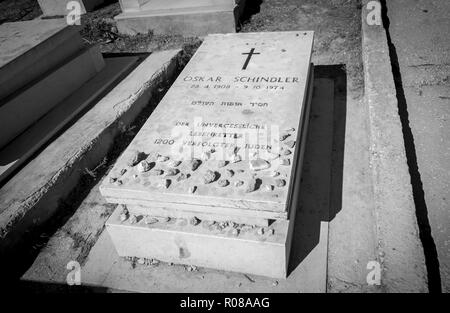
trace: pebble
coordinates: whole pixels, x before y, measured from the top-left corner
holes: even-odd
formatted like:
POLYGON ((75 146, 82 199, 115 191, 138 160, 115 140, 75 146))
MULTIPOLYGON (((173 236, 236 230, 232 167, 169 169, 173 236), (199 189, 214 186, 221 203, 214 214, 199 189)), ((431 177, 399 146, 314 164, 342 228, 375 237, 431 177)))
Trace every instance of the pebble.
POLYGON ((134 179, 137 179, 138 177, 137 173, 136 175, 135 173, 133 176, 134 179))
POLYGON ((233 155, 230 159, 231 164, 232 163, 236 163, 241 161, 242 159, 243 158, 239 155, 235 155, 237 154, 233 155))
POLYGON ((267 161, 263 159, 256 159, 254 160, 250 160, 249 163, 250 169, 254 171, 257 171, 266 169, 270 167, 270 163, 267 161))
POLYGON ((111 184, 116 182, 117 178, 111 177, 110 176, 109 181, 111 184))
POLYGON ((141 265, 144 265, 146 262, 145 258, 138 258, 137 263, 141 265))
POLYGON ((151 168, 151 164, 144 160, 140 162, 139 162, 137 166, 137 170, 142 173, 145 172, 149 171, 151 168))
POLYGON ((169 158, 170 157, 166 156, 159 155, 156 160, 158 162, 165 162, 169 160, 169 158))
POLYGON ((272 171, 270 174, 271 177, 276 177, 280 175, 280 173, 276 171, 272 171))
POLYGON ((275 232, 274 229, 273 230, 272 228, 268 230, 268 234, 270 235, 274 235, 275 232))
POLYGON ((256 179, 253 178, 247 181, 247 186, 245 190, 246 193, 248 193, 252 192, 256 190, 256 179))
POLYGON ((197 226, 201 221, 201 220, 194 216, 194 217, 190 219, 190 224, 194 226, 197 226))
POLYGON ((152 259, 150 263, 151 265, 156 266, 160 264, 160 261, 156 259, 152 259))
POLYGON ((279 139, 280 141, 284 141, 286 139, 291 135, 289 134, 282 134, 279 139))
POLYGON ((177 160, 173 160, 169 162, 169 166, 172 167, 178 167, 181 163, 181 161, 177 160))
POLYGON ((164 172, 163 170, 159 169, 155 169, 151 171, 150 174, 155 176, 159 176, 163 174, 164 172))
POLYGON ((153 217, 147 216, 146 216, 144 220, 144 223, 148 225, 151 224, 157 223, 158 221, 159 220, 153 217))
POLYGON ((239 234, 239 230, 235 228, 232 230, 232 235, 234 236, 238 236, 239 234))
POLYGON ((121 177, 123 175, 127 172, 127 169, 123 168, 124 169, 121 169, 120 173, 121 177))
POLYGON ((115 185, 120 186, 123 184, 122 180, 116 180, 115 185))
POLYGON ((200 166, 201 162, 201 160, 197 159, 192 159, 190 162, 190 166, 192 171, 194 171, 200 166))
POLYGON ((206 151, 202 153, 201 158, 204 162, 205 161, 209 160, 211 156, 211 152, 207 151, 206 151))
POLYGON ((121 213, 119 217, 121 222, 123 222, 127 220, 128 218, 128 214, 124 213, 121 213))
POLYGON ((205 221, 207 222, 207 226, 212 226, 217 223, 216 222, 216 221, 209 220, 211 221, 205 221))
POLYGON ((259 235, 263 235, 264 233, 264 228, 260 227, 262 228, 258 228, 257 233, 259 235))
POLYGON ((234 176, 234 171, 230 169, 227 169, 225 173, 226 173, 226 176, 230 178, 234 176))
POLYGON ((228 161, 222 160, 218 161, 218 164, 217 164, 219 168, 221 168, 227 165, 228 163, 228 161))
POLYGON ((192 194, 195 193, 195 192, 197 188, 196 186, 191 186, 190 188, 189 186, 188 192, 192 194))
POLYGON ((225 187, 229 185, 229 181, 226 179, 222 179, 218 180, 218 185, 221 187, 225 187))
POLYGON ((278 187, 282 187, 286 185, 286 181, 283 179, 276 179, 275 181, 275 185, 278 187))
POLYGON ((287 166, 291 165, 290 164, 290 160, 288 159, 280 159, 280 165, 287 166))
POLYGON ((286 155, 284 156, 289 155, 292 153, 291 150, 287 149, 281 149, 281 155, 286 155))
POLYGON ((164 176, 174 176, 178 174, 179 172, 179 170, 174 168, 170 168, 166 170, 166 175, 164 176))
POLYGON ((128 160, 127 165, 132 167, 138 164, 142 155, 142 153, 138 151, 135 151, 128 160))
POLYGON ((207 170, 203 177, 203 180, 204 184, 208 184, 212 182, 216 179, 216 173, 210 170, 207 170))
POLYGON ((188 177, 185 173, 181 173, 176 179, 177 182, 183 181, 184 180, 188 178, 188 177))
POLYGON ((163 217, 162 216, 161 221, 166 223, 170 221, 172 219, 169 217, 163 217))
POLYGON ((291 132, 295 131, 295 128, 291 128, 284 130, 287 132, 291 132))
POLYGON ((279 284, 278 281, 275 280, 272 284, 273 286, 277 286, 279 284))
POLYGON ((288 140, 290 141, 286 141, 285 144, 287 146, 290 148, 293 148, 294 147, 296 142, 293 140, 288 140))
POLYGON ((169 179, 167 179, 162 182, 158 184, 158 187, 162 188, 163 187, 167 189, 170 185, 171 184, 171 180, 169 179))
POLYGON ((135 224, 137 222, 137 218, 136 215, 131 215, 130 219, 129 223, 130 221, 130 224, 135 224))
POLYGON ((272 191, 274 189, 273 185, 264 185, 263 190, 268 191, 272 191))

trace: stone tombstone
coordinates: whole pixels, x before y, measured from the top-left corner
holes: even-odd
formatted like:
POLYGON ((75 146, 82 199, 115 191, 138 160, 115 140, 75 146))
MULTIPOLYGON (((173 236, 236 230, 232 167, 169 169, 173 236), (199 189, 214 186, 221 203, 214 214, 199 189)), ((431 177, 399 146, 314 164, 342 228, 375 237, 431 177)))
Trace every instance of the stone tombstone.
POLYGON ((73 14, 79 8, 81 14, 92 11, 99 6, 104 3, 104 0, 38 0, 39 5, 45 17, 46 16, 64 16, 69 14, 73 14), (78 2, 78 4, 75 3, 78 2))
POLYGON ((96 47, 85 47, 79 32, 80 27, 67 25, 65 19, 39 19, 28 21, 0 24, 0 148, 4 147, 56 106, 64 99, 103 69, 105 65, 102 55, 96 47))
POLYGON ((203 36, 213 33, 235 33, 237 22, 242 14, 245 4, 245 0, 119 0, 122 13, 116 16, 117 25, 119 32, 130 35, 134 35, 138 33, 142 33, 146 34, 150 31, 156 34, 181 34, 187 36, 203 36))
POLYGON ((313 38, 313 32, 286 32, 229 34, 208 36, 126 150, 120 157, 100 188, 102 194, 111 202, 170 208, 174 210, 195 210, 199 212, 262 216, 266 218, 287 219, 298 151, 298 142, 307 94, 313 38))

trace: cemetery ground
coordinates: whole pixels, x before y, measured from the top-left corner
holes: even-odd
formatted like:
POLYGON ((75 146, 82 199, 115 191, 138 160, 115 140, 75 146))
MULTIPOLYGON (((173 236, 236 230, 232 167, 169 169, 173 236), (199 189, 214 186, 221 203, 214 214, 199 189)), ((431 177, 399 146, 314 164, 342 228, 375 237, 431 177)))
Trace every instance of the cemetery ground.
MULTIPOLYGON (((404 268, 411 268, 406 277, 386 266, 389 278, 382 281, 380 286, 367 284, 368 264, 372 261, 383 262, 394 254, 413 249, 415 244, 408 247, 410 238, 418 242, 418 233, 405 234, 405 241, 394 247, 383 244, 383 240, 392 236, 379 229, 379 214, 384 212, 378 211, 371 163, 373 159, 370 112, 365 102, 363 69, 361 12, 363 4, 358 1, 337 0, 303 1, 300 6, 296 0, 274 0, 270 1, 254 1, 255 5, 250 6, 240 28, 241 32, 304 30, 315 30, 313 61, 315 68, 315 78, 331 79, 334 84, 334 110, 312 112, 304 168, 305 178, 304 188, 309 196, 304 196, 303 203, 308 203, 313 223, 328 222, 328 251, 326 271, 326 285, 317 289, 321 291, 341 292, 427 291, 424 261, 413 254, 405 258, 404 268), (313 157, 322 151, 323 130, 319 129, 324 119, 332 122, 327 125, 332 146, 331 156, 313 157), (316 216, 312 213, 314 206, 329 206, 330 214, 326 217, 316 216), (322 184, 328 182, 329 188, 323 188, 322 184)), ((54 284, 26 284, 25 288, 36 290, 65 290, 66 268, 67 260, 75 260, 84 265, 92 248, 101 237, 104 223, 116 206, 106 203, 99 193, 98 186, 119 155, 124 150, 170 85, 172 78, 161 82, 147 107, 132 124, 123 128, 108 153, 99 164, 79 170, 84 172, 75 189, 60 204, 56 217, 41 228, 27 235, 22 248, 18 250, 18 257, 9 274, 15 279, 25 275, 35 281, 53 282, 54 284)), ((231 274, 205 269, 189 272, 182 266, 169 267, 165 264, 146 268, 130 262, 128 271, 136 271, 135 277, 149 272, 158 279, 153 282, 150 291, 227 291, 236 292, 269 291, 273 292, 294 291, 308 291, 306 287, 293 286, 286 282, 240 274, 231 274)), ((192 54, 201 39, 170 35, 166 36, 140 35, 131 38, 117 34, 112 17, 120 11, 117 3, 111 3, 83 17, 83 38, 90 43, 100 43, 102 52, 151 52, 170 49, 184 49, 184 57, 179 64, 179 70, 192 54)), ((36 9, 27 1, 19 2, 26 8, 11 17, 0 16, 0 22, 34 18, 36 9)), ((294 248, 292 267, 296 266, 303 257, 294 248)), ((411 229, 401 223, 397 226, 396 233, 411 229)), ((387 188, 396 189, 395 182, 387 183, 387 188)), ((317 244, 317 238, 311 238, 311 245, 317 244)), ((6 5, 12 1, 2 1, 0 5, 6 5)), ((319 236, 313 231, 312 237, 319 236)))

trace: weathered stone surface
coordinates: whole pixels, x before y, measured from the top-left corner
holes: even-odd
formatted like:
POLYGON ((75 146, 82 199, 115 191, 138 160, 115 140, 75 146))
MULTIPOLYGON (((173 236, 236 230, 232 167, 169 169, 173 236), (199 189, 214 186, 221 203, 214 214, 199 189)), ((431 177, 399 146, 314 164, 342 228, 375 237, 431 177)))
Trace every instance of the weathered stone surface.
MULTIPOLYGON (((282 213, 286 216, 290 186, 268 192, 258 187, 262 185, 275 185, 274 178, 263 171, 268 165, 290 183, 295 168, 296 153, 278 158, 281 145, 279 136, 285 129, 294 128, 300 123, 309 75, 311 50, 313 38, 312 32, 280 32, 276 33, 209 35, 129 146, 129 150, 140 149, 147 154, 158 153, 183 162, 178 166, 180 173, 175 175, 171 185, 163 193, 153 187, 153 177, 145 176, 138 182, 127 178, 133 174, 133 168, 124 175, 124 188, 116 188, 108 184, 101 185, 101 192, 109 201, 126 203, 129 198, 135 201, 153 201, 170 203, 182 210, 188 205, 201 205, 207 212, 212 207, 219 209, 224 207, 242 210, 257 210, 282 213), (265 165, 250 167, 250 158, 255 152, 260 156, 275 155, 274 160, 266 161, 265 165), (235 181, 248 181, 256 180, 250 192, 246 192, 246 188, 235 188, 235 181), (230 188, 223 188, 217 181, 230 178, 224 167, 234 172, 230 188), (183 173, 190 173, 190 177, 180 181, 176 178, 183 173), (194 197, 189 191, 189 186, 197 185, 194 197), (256 173, 250 169, 260 169, 256 173)), ((127 149, 118 160, 110 175, 114 175, 129 153, 127 149)), ((294 130, 287 133, 290 140, 297 140, 300 133, 294 130)), ((167 171, 167 162, 160 162, 161 169, 167 171)))

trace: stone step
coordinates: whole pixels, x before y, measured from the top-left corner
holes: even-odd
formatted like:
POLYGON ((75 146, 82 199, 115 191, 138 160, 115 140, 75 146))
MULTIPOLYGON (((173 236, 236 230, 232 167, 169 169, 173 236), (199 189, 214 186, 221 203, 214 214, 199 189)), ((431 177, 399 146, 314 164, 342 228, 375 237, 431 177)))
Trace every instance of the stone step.
POLYGON ((17 168, 21 165, 36 151, 72 120, 75 116, 88 107, 107 91, 110 87, 136 64, 138 57, 111 57, 105 59, 105 67, 95 76, 83 85, 70 96, 64 100, 38 121, 2 149, 0 149, 0 183, 4 180, 17 168))
POLYGON ((0 25, 0 100, 1 100, 32 81, 43 75, 50 70, 57 67, 79 51, 83 49, 83 43, 77 26, 68 26, 65 19, 50 19, 48 20, 34 20, 21 22, 7 23, 0 25))
MULTIPOLYGON (((145 224, 145 217, 140 217, 137 223, 132 224, 129 217, 126 221, 120 221, 121 209, 117 208, 107 221, 106 227, 118 254, 123 257, 154 258, 166 262, 199 266, 229 271, 246 273, 277 278, 286 278, 288 267, 290 244, 293 224, 292 220, 276 221, 261 233, 261 228, 243 228, 239 231, 229 226, 221 230, 218 223, 210 226, 206 221, 194 226, 187 220, 182 218, 172 219, 166 223, 161 221, 153 224, 145 224)), ((294 215, 296 210, 291 210, 294 215)))
POLYGON ((64 99, 69 96, 95 75, 102 70, 105 65, 102 55, 97 47, 91 47, 83 50, 74 56, 66 63, 40 79, 24 88, 17 91, 13 97, 9 97, 0 104, 0 148, 6 145, 64 99))

